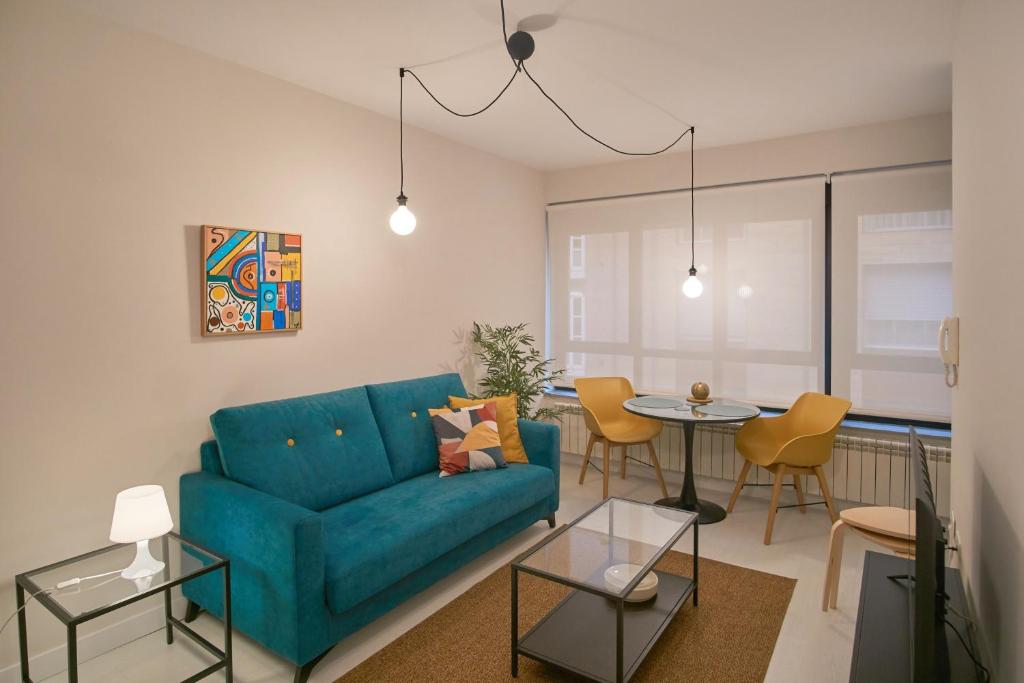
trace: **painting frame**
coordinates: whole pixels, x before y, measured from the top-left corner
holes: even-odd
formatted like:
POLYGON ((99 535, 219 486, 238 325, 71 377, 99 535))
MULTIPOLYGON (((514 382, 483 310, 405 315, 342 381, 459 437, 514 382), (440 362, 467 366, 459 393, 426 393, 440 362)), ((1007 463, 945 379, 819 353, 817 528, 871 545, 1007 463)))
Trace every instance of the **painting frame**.
POLYGON ((298 233, 203 224, 200 228, 200 332, 203 337, 229 337, 278 332, 295 333, 303 329, 304 318, 303 237, 298 233))

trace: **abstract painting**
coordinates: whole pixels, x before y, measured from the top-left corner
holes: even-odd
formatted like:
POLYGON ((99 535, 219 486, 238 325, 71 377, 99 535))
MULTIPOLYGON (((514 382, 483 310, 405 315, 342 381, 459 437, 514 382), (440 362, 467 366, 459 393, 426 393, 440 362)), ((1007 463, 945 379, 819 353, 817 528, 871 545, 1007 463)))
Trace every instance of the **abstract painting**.
POLYGON ((301 235, 202 225, 202 335, 209 336, 300 330, 302 326, 301 235))

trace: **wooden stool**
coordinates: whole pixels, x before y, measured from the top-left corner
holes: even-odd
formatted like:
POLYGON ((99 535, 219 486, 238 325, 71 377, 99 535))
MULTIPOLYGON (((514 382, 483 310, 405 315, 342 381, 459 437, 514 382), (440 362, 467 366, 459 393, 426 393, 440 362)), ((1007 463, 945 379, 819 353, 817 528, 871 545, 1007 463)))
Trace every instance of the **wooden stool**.
POLYGON ((830 536, 822 603, 823 612, 836 607, 843 548, 843 536, 846 529, 850 528, 869 540, 902 556, 913 557, 915 545, 915 520, 913 511, 894 507, 878 506, 854 508, 841 511, 838 520, 833 524, 830 536))

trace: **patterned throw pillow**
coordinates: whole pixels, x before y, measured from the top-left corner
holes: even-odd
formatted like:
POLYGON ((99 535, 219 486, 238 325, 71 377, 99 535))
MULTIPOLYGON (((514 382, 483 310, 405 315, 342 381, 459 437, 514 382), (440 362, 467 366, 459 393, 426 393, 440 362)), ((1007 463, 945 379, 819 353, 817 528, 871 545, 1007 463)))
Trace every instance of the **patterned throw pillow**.
POLYGON ((455 410, 441 409, 429 411, 438 447, 440 476, 445 477, 465 472, 506 467, 497 426, 497 407, 493 401, 477 406, 455 410))
POLYGON ((449 406, 454 409, 476 406, 484 402, 494 401, 497 405, 498 429, 502 444, 503 455, 507 463, 525 463, 529 462, 518 428, 517 395, 513 393, 505 396, 494 396, 483 399, 473 399, 449 395, 449 406))

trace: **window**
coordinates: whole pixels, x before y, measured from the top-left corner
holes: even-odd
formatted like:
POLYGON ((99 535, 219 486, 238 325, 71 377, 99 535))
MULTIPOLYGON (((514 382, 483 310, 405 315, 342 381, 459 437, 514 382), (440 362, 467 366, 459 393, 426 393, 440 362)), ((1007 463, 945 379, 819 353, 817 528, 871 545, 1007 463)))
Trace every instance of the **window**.
POLYGON ((689 194, 682 192, 549 206, 549 252, 552 256, 550 353, 566 371, 566 386, 579 376, 618 375, 629 377, 638 391, 684 394, 697 379, 710 382, 713 392, 766 405, 788 406, 802 391, 824 390, 827 372, 833 394, 851 398, 856 413, 948 422, 951 399, 935 349, 938 323, 952 312, 952 224, 950 167, 943 165, 833 175, 831 182, 832 253, 830 275, 832 289, 831 316, 827 321, 824 313, 825 254, 825 180, 821 179, 770 182, 696 191, 695 261, 705 292, 698 299, 686 299, 680 290, 690 265, 689 194), (825 325, 831 330, 831 349, 825 349, 825 325))
POLYGON ((586 274, 585 264, 586 252, 586 235, 577 235, 575 236, 570 236, 570 279, 577 279, 584 278, 586 274))
POLYGON ((945 166, 865 173, 832 178, 833 234, 833 332, 832 393, 851 397, 856 412, 945 421, 950 417, 951 392, 944 384, 941 364, 936 354, 936 334, 941 319, 952 314, 952 242, 951 171, 945 166))
POLYGON ((580 292, 569 292, 569 341, 585 341, 585 318, 584 305, 585 303, 584 294, 580 292))
POLYGON ((715 392, 767 404, 788 404, 802 391, 821 389, 823 383, 824 181, 816 179, 697 191, 696 264, 705 289, 701 298, 688 299, 680 292, 690 264, 690 212, 688 192, 549 207, 550 252, 552 256, 551 311, 551 353, 566 371, 567 386, 578 376, 617 375, 628 376, 638 390, 683 393, 697 380, 708 381, 715 392))

